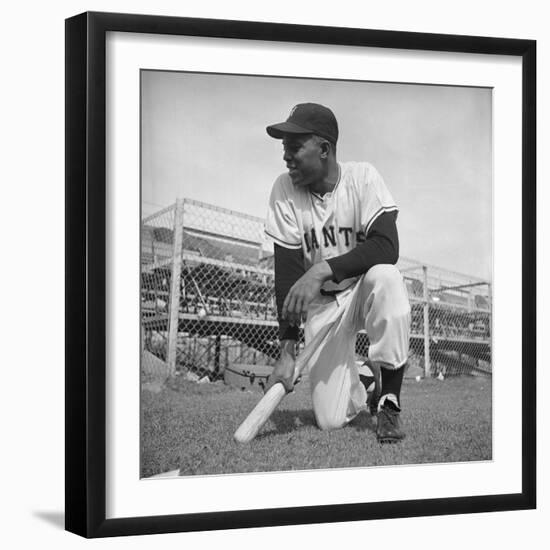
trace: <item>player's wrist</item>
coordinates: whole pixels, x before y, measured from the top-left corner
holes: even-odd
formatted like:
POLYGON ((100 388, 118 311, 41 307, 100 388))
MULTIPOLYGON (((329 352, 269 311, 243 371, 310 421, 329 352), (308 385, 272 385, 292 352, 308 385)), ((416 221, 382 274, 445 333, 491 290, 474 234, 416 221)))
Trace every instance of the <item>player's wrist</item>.
POLYGON ((296 354, 297 341, 290 339, 285 339, 280 342, 281 359, 290 358, 295 360, 296 354))
POLYGON ((334 274, 331 267, 327 261, 323 259, 323 261, 316 264, 311 268, 311 273, 318 281, 323 282, 327 280, 332 279, 334 274))

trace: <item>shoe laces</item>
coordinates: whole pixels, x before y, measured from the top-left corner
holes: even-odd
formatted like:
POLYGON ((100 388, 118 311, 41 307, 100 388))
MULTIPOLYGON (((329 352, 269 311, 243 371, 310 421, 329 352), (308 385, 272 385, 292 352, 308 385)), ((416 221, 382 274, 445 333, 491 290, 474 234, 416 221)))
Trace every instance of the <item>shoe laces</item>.
POLYGON ((383 406, 378 414, 381 416, 389 423, 393 426, 397 426, 399 418, 399 412, 387 406, 383 406))

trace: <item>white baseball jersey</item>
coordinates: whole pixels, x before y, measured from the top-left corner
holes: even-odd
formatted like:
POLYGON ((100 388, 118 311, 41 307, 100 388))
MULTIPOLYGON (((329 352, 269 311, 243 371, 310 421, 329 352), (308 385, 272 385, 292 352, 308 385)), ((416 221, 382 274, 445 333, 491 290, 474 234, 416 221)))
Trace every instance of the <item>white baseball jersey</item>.
MULTIPOLYGON (((275 243, 287 248, 303 250, 305 266, 306 270, 316 263, 344 254, 354 248, 359 243, 363 242, 373 222, 384 212, 396 211, 397 207, 380 174, 371 164, 364 162, 339 162, 340 174, 339 179, 332 192, 321 196, 307 189, 294 186, 288 173, 281 174, 275 181, 270 198, 265 228, 265 232, 275 243)), ((326 281, 323 285, 324 290, 343 290, 358 278, 350 278, 337 284, 332 281, 326 281)))

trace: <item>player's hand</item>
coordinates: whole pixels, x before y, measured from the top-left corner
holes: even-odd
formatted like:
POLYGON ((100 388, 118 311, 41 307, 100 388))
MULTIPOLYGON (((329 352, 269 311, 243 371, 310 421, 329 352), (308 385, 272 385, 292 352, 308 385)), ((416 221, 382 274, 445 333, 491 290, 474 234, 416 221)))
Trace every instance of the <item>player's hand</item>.
POLYGON ((296 282, 289 291, 285 299, 282 310, 282 318, 289 321, 291 325, 299 326, 303 318, 305 318, 309 305, 314 298, 319 295, 322 284, 334 275, 328 263, 324 261, 313 266, 301 277, 296 282))
POLYGON ((280 359, 275 364, 274 369, 267 381, 267 383, 264 389, 265 394, 275 383, 281 382, 285 388, 286 392, 289 393, 293 391, 294 387, 293 379, 295 368, 295 360, 291 355, 282 354, 280 359))

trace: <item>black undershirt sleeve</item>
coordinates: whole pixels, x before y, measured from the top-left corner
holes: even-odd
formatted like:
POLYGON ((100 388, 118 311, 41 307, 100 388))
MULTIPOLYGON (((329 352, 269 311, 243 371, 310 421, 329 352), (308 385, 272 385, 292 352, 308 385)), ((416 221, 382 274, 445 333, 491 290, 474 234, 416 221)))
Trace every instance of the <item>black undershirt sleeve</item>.
POLYGON ((338 283, 347 278, 354 277, 366 273, 372 266, 380 264, 393 264, 397 263, 399 252, 398 234, 396 225, 397 211, 382 213, 372 224, 363 243, 359 244, 352 250, 340 256, 327 260, 334 274, 333 280, 338 283))
POLYGON ((290 326, 288 322, 281 318, 282 309, 286 296, 293 285, 305 272, 303 253, 301 249, 288 249, 275 243, 274 248, 275 276, 275 291, 279 325, 279 336, 280 340, 289 339, 297 341, 299 336, 299 328, 295 326, 290 326))

